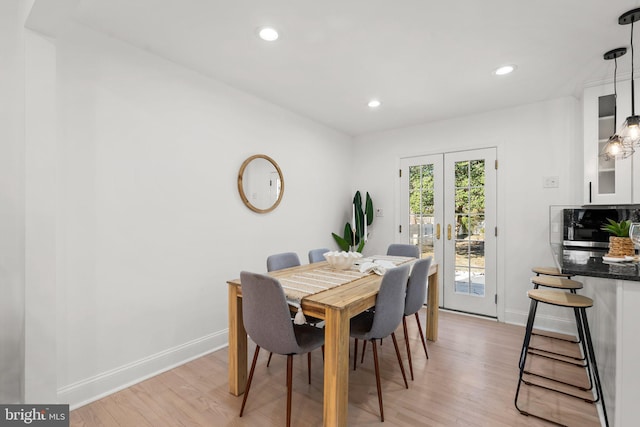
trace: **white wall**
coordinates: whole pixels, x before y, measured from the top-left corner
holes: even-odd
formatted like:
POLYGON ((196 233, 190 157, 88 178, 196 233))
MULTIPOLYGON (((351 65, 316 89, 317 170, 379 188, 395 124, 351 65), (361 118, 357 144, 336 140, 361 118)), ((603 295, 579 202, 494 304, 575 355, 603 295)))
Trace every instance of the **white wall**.
POLYGON ((24 256, 25 243, 24 238, 24 195, 25 175, 24 126, 24 36, 22 27, 28 7, 25 1, 9 0, 0 2, 0 119, 0 403, 17 403, 23 401, 24 387, 24 307, 25 303, 24 280, 25 261, 24 256))
MULTIPOLYGON (((398 171, 400 158, 412 156, 487 147, 496 147, 499 164, 498 175, 498 316, 502 321, 525 324, 528 307, 526 292, 530 287, 531 266, 554 265, 548 241, 549 205, 580 203, 582 150, 576 130, 580 124, 577 119, 578 101, 572 98, 563 98, 550 101, 445 121, 356 137, 355 149, 359 160, 354 166, 355 186, 378 196, 376 207, 384 210, 386 216, 376 219, 376 231, 368 243, 367 253, 383 252, 388 242, 399 241, 398 229, 399 185, 398 171), (543 176, 559 176, 559 188, 543 189, 543 176)), ((541 310, 541 314, 572 320, 565 313, 541 310)), ((559 327, 548 323, 548 327, 559 327)))
POLYGON ((25 36, 25 165, 27 172, 25 187, 25 301, 27 309, 25 315, 25 369, 25 403, 52 403, 57 401, 57 339, 56 243, 57 163, 56 95, 55 46, 51 40, 27 30, 25 36))
POLYGON ((309 248, 333 246, 330 232, 340 230, 348 216, 351 138, 288 112, 156 56, 70 23, 56 41, 57 57, 58 164, 57 251, 59 400, 74 405, 227 343, 227 289, 225 281, 239 276, 240 270, 266 271, 265 257, 275 252, 296 251, 304 261, 309 248), (283 171, 285 186, 283 202, 276 210, 263 216, 245 208, 237 192, 237 172, 244 159, 260 152, 275 159, 283 171))

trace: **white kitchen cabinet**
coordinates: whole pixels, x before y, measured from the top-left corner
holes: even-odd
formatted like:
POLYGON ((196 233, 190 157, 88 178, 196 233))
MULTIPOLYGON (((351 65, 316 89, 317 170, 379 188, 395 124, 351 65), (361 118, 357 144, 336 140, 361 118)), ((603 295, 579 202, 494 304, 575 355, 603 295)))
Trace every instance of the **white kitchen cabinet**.
MULTIPOLYGON (((640 152, 629 158, 620 160, 606 160, 599 156, 609 137, 619 128, 630 113, 630 81, 622 81, 617 84, 617 120, 614 124, 614 95, 613 84, 609 84, 586 88, 583 95, 584 151, 584 204, 627 204, 640 202, 640 166, 633 170, 633 157, 640 156, 640 152), (634 190, 633 184, 634 180, 639 183, 634 190)), ((636 160, 636 164, 640 165, 640 160, 636 160)))

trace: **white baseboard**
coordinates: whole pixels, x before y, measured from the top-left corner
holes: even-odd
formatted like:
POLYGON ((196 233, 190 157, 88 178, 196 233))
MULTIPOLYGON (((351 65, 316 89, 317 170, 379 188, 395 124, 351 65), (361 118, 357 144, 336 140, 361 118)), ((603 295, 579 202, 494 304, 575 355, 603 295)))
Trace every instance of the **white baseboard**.
POLYGON ((228 330, 224 330, 202 337, 111 370, 63 387, 58 389, 58 402, 68 403, 72 410, 119 391, 147 379, 222 348, 228 346, 228 330))
MULTIPOLYGON (((550 332, 554 332, 572 335, 577 335, 576 327, 574 318, 569 319, 562 317, 544 315, 537 311, 534 326, 537 330, 544 330, 550 332)), ((528 312, 505 310, 505 323, 526 326, 528 316, 528 312)))

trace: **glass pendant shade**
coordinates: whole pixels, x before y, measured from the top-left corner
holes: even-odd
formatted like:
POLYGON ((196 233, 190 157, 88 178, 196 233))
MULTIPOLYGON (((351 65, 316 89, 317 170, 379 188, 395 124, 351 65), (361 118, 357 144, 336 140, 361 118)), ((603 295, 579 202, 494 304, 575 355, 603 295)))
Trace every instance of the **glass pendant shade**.
POLYGON ((640 145, 640 116, 634 115, 627 117, 619 133, 618 134, 622 141, 624 145, 629 146, 636 146, 640 145))
MULTIPOLYGON (((634 153, 633 145, 625 143, 625 140, 619 135, 621 134, 615 132, 615 125, 617 121, 617 59, 626 53, 626 48, 622 47, 607 51, 603 56, 605 60, 614 60, 615 65, 614 72, 614 98, 613 121, 614 134, 610 137, 599 155, 602 158, 606 161, 626 159, 634 153)), ((635 121, 631 120, 631 122, 636 124, 636 130, 640 121, 635 121)), ((625 123, 625 124, 629 121, 629 117, 625 123)))
POLYGON ((601 155, 606 161, 614 159, 618 160, 625 159, 633 155, 635 151, 632 146, 625 145, 622 140, 618 135, 612 135, 609 139, 603 148, 601 155))

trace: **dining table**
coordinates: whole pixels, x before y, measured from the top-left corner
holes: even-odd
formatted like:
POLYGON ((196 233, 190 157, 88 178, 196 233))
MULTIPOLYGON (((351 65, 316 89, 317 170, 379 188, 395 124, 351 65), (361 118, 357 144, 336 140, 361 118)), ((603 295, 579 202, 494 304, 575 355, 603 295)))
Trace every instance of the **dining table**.
MULTIPOLYGON (((349 362, 349 345, 350 319, 360 313, 374 306, 382 279, 381 275, 372 273, 358 275, 346 283, 331 287, 301 298, 297 304, 305 315, 321 319, 325 322, 323 426, 347 426, 349 362)), ((229 393, 238 396, 244 393, 247 379, 248 346, 242 313, 242 285, 239 278, 228 281, 229 348, 228 360, 229 393)), ((438 336, 438 263, 432 263, 428 274, 426 338, 431 341, 436 341, 438 336)), ((294 281, 293 278, 305 276, 330 269, 328 263, 324 261, 270 272, 269 275, 278 278, 281 282, 294 281)), ((416 261, 414 259, 401 260, 395 264, 416 261)), ((377 259, 376 255, 369 258, 377 259)))

